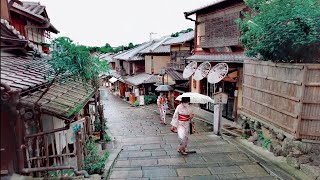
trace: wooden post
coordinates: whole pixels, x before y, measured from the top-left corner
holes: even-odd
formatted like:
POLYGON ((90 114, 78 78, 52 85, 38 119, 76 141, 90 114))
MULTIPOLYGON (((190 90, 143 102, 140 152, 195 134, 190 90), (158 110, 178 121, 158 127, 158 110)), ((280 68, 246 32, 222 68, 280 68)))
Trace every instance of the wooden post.
POLYGON ((100 133, 100 140, 103 141, 104 139, 104 132, 105 134, 104 129, 105 124, 104 124, 103 109, 103 105, 99 104, 98 109, 101 126, 100 133))
POLYGON ((296 138, 298 139, 301 138, 301 125, 302 117, 303 105, 305 89, 307 78, 307 65, 304 65, 302 70, 303 72, 302 80, 301 89, 299 96, 300 102, 299 100, 298 119, 296 128, 295 137, 296 138))
POLYGON ((75 133, 76 141, 76 150, 77 162, 77 166, 79 171, 82 170, 82 147, 80 138, 81 136, 81 132, 77 132, 75 133))

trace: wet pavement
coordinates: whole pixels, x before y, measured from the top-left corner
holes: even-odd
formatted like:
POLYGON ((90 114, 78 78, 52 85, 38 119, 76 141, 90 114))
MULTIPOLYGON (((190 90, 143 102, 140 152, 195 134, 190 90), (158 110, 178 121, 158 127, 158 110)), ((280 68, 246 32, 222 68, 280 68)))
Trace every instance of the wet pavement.
POLYGON ((197 133, 189 136, 189 140, 188 151, 196 151, 196 154, 181 155, 176 151, 179 143, 177 134, 170 132, 170 126, 171 116, 167 115, 167 125, 160 124, 159 114, 147 107, 132 107, 120 98, 110 94, 107 89, 103 94, 105 116, 107 119, 108 132, 114 139, 110 151, 117 152, 113 149, 118 149, 120 153, 111 154, 111 159, 115 159, 113 163, 109 161, 110 173, 108 179, 144 179, 148 180, 159 179, 179 179, 177 180, 207 179, 276 179, 269 175, 262 167, 232 145, 218 136, 212 134, 212 126, 200 121, 196 121, 197 133))

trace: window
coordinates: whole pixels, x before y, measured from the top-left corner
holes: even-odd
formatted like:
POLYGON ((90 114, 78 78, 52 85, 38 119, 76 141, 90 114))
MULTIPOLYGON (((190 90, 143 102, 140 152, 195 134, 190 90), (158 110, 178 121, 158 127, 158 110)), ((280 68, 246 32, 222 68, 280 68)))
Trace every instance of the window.
MULTIPOLYGON (((212 98, 213 98, 213 94, 220 91, 221 90, 226 93, 228 94, 228 102, 222 106, 222 115, 223 117, 233 121, 235 117, 234 116, 234 102, 235 104, 234 92, 236 89, 236 84, 235 82, 221 81, 220 82, 216 84, 212 84, 208 83, 206 78, 205 77, 202 81, 201 79, 201 94, 207 95, 212 98)), ((201 104, 200 106, 201 108, 210 112, 214 112, 214 104, 210 103, 206 103, 208 104, 201 104)))

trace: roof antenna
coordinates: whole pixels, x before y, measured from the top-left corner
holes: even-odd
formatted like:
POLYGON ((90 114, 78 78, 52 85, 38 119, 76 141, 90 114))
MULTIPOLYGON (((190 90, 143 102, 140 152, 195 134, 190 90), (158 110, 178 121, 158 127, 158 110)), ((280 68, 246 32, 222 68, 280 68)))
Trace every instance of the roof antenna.
POLYGON ((158 34, 156 33, 152 32, 149 34, 149 38, 151 42, 152 40, 152 35, 154 34, 158 34))

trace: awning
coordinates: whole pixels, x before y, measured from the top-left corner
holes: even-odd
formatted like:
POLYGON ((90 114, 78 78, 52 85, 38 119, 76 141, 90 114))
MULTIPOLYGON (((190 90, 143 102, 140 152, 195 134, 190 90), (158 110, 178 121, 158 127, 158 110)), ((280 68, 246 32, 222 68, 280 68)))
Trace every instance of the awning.
MULTIPOLYGON (((61 83, 60 82, 54 83, 41 99, 38 103, 40 107, 41 112, 50 114, 57 117, 61 117, 69 119, 80 112, 80 111, 93 95, 95 90, 92 85, 88 84, 84 85, 81 81, 77 81, 69 80, 69 81, 61 83)), ((35 103, 42 94, 43 90, 39 90, 21 98, 20 100, 20 104, 29 107, 34 107, 35 103)))
POLYGON ((110 80, 109 78, 109 82, 113 83, 117 81, 118 79, 114 77, 113 76, 110 80))
POLYGON ((140 73, 142 74, 139 74, 129 77, 126 79, 125 80, 126 83, 129 84, 136 86, 143 84, 153 84, 158 82, 158 79, 156 75, 144 73, 140 73))

